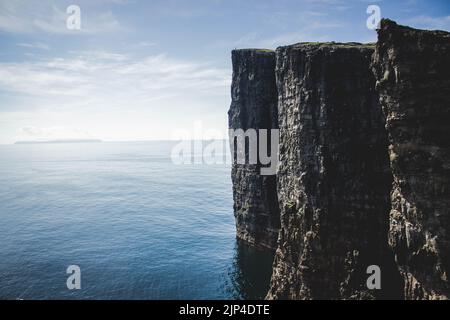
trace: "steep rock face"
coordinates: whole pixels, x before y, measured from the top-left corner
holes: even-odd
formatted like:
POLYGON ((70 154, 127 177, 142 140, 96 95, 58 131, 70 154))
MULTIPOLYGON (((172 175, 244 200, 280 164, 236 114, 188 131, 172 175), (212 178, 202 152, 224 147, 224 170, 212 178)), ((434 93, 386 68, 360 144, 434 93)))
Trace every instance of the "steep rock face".
MULTIPOLYGON (((275 79, 275 53, 271 51, 254 49, 234 50, 232 54, 233 71, 232 88, 232 101, 229 112, 229 129, 274 129, 278 127, 277 112, 277 97, 275 79)), ((233 164, 232 171, 234 206, 237 233, 237 237, 257 247, 261 247, 275 249, 280 222, 275 175, 260 175, 261 165, 258 158, 258 164, 233 164)))
POLYGON ((277 177, 281 217, 281 227, 268 299, 349 299, 374 298, 378 296, 396 298, 401 285, 396 280, 393 259, 387 249, 389 196, 392 180, 389 168, 387 135, 384 128, 384 120, 375 90, 375 80, 370 69, 370 61, 374 46, 349 43, 345 44, 328 43, 318 44, 304 44, 277 48, 276 71, 280 136, 280 162, 277 177), (383 289, 371 291, 366 288, 366 270, 369 265, 379 265, 383 273, 383 289))
POLYGON ((389 150, 394 182, 391 197, 389 244, 393 248, 397 262, 405 281, 404 291, 406 299, 449 299, 450 235, 450 125, 450 33, 439 31, 423 31, 400 26, 390 20, 383 20, 378 34, 379 38, 373 63, 373 69, 377 79, 377 85, 383 110, 387 118, 386 125, 389 135, 390 145, 389 150))

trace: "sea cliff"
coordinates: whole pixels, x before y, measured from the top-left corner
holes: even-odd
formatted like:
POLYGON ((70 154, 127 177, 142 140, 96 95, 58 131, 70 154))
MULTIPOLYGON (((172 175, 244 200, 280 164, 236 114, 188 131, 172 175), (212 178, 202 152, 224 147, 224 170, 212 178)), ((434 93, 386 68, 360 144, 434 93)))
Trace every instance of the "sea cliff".
POLYGON ((381 20, 377 44, 341 43, 302 43, 278 48, 275 52, 255 49, 233 51, 232 102, 229 113, 229 124, 232 129, 280 129, 277 175, 263 176, 259 171, 260 164, 233 164, 232 174, 237 237, 255 246, 276 249, 268 299, 449 299, 450 167, 450 33, 441 31, 424 31, 401 26, 389 20, 381 20), (381 288, 369 288, 366 283, 369 266, 380 267, 381 288))

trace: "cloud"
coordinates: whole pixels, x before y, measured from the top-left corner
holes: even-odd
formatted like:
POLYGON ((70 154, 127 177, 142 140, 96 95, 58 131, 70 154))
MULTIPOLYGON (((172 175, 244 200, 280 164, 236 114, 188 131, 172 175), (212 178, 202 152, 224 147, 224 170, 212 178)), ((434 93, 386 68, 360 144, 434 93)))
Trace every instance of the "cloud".
POLYGON ((146 41, 142 41, 138 43, 134 46, 139 47, 150 47, 157 46, 157 43, 153 42, 146 41))
POLYGON ((430 29, 435 29, 450 30, 450 16, 436 17, 434 17, 423 15, 415 17, 414 17, 408 20, 407 19, 407 24, 409 24, 417 28, 430 29))
POLYGON ((218 68, 208 62, 174 58, 165 54, 148 55, 138 58, 124 53, 96 51, 71 52, 68 57, 48 58, 41 57, 37 60, 21 62, 0 62, 0 94, 4 97, 0 101, 0 143, 12 143, 18 140, 30 140, 77 139, 85 137, 79 132, 88 132, 92 137, 107 140, 130 140, 163 139, 171 137, 174 129, 185 129, 194 119, 207 122, 212 127, 225 128, 226 123, 223 119, 224 110, 229 104, 229 87, 231 80, 231 71, 226 68, 218 68))
POLYGON ((340 0, 306 0, 306 2, 317 4, 333 5, 338 4, 340 4, 344 1, 340 0))
POLYGON ((46 50, 46 51, 50 50, 50 46, 47 45, 47 44, 39 42, 36 42, 32 43, 18 43, 17 46, 31 49, 35 49, 46 50))
POLYGON ((75 127, 67 127, 63 126, 51 127, 40 127, 28 126, 20 129, 19 135, 21 140, 25 140, 29 139, 35 141, 44 140, 48 140, 73 139, 92 139, 93 137, 88 131, 75 127))
POLYGON ((33 127, 23 127, 25 128, 21 128, 21 131, 26 134, 30 136, 34 136, 41 135, 43 132, 43 130, 39 128, 33 127))
POLYGON ((321 42, 330 41, 330 37, 326 35, 319 35, 321 36, 311 34, 307 32, 300 31, 300 32, 285 33, 272 38, 264 39, 266 40, 261 41, 261 47, 265 47, 274 48, 283 45, 287 45, 296 43, 301 42, 311 42, 309 41, 317 42, 321 42))
POLYGON ((9 63, 0 63, 0 86, 2 90, 55 101, 59 99, 80 99, 80 101, 98 101, 128 104, 132 101, 142 103, 175 95, 189 94, 190 92, 220 94, 227 91, 230 81, 230 72, 225 69, 216 68, 204 63, 174 59, 162 54, 145 57, 141 59, 135 59, 120 53, 92 51, 84 51, 67 58, 54 58, 31 62, 9 63))
POLYGON ((67 8, 61 5, 61 3, 53 0, 41 0, 38 4, 34 1, 30 0, 17 0, 15 1, 0 1, 0 32, 25 34, 40 33, 63 34, 93 34, 116 31, 122 28, 118 20, 111 11, 99 11, 90 7, 97 2, 110 2, 116 4, 124 3, 123 1, 103 0, 99 0, 89 3, 82 2, 81 9, 81 30, 69 30, 66 25, 66 21, 69 16, 66 12, 67 8), (89 12, 89 16, 85 12, 89 12), (90 10, 84 10, 85 8, 90 10))
POLYGON ((345 24, 331 21, 324 22, 322 21, 312 21, 305 26, 294 32, 286 32, 277 34, 271 37, 264 37, 259 33, 254 32, 246 34, 237 40, 231 43, 219 42, 215 45, 221 46, 238 48, 243 47, 250 47, 275 48, 282 45, 294 44, 299 42, 318 41, 330 41, 331 37, 324 33, 323 30, 342 28, 345 24))

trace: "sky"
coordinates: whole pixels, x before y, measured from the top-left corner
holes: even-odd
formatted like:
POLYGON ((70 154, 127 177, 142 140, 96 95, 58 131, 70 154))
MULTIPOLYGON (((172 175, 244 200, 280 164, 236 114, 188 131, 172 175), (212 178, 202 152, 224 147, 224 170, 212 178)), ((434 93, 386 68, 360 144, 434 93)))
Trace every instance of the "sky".
POLYGON ((376 42, 376 32, 366 27, 368 5, 378 5, 382 16, 416 28, 450 30, 450 0, 201 0, 0 0, 0 144, 8 144, 23 140, 98 139, 108 141, 164 140, 177 138, 181 135, 201 130, 206 137, 220 133, 225 137, 227 126, 227 112, 230 102, 231 66, 231 50, 238 48, 263 48, 274 49, 278 46, 307 41, 341 41, 376 42), (71 4, 80 7, 80 29, 68 29, 66 20, 72 15, 65 12, 71 4))

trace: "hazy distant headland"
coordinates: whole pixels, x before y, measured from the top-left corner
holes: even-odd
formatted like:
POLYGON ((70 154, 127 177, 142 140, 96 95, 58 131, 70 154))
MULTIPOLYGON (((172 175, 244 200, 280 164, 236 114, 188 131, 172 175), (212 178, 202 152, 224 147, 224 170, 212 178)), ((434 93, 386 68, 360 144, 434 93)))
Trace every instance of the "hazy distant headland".
POLYGON ((53 140, 39 141, 41 140, 35 141, 18 141, 13 144, 53 144, 72 143, 101 143, 102 141, 103 140, 95 139, 65 139, 61 140, 53 140))

